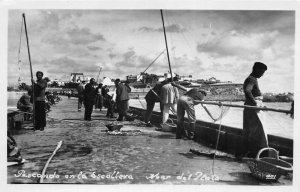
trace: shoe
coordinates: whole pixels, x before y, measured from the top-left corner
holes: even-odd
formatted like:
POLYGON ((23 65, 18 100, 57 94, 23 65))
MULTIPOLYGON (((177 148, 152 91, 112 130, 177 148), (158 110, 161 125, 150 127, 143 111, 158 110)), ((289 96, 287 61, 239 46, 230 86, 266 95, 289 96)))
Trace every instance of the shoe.
POLYGON ((194 133, 189 131, 186 131, 186 135, 189 140, 194 140, 194 133))
POLYGON ((123 119, 119 119, 119 118, 115 121, 123 121, 123 119))
POLYGON ((78 109, 78 112, 82 111, 80 110, 82 109, 78 109))
POLYGON ((156 131, 162 131, 162 128, 156 127, 158 128, 155 128, 156 131))
POLYGON ((146 125, 146 127, 153 127, 153 123, 152 125, 151 122, 148 122, 146 125))

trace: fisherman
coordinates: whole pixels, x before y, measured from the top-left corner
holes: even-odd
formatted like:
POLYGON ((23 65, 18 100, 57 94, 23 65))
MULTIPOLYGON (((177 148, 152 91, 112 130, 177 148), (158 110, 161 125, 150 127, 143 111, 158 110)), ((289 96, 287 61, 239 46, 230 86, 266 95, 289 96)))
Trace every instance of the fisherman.
POLYGON ((146 110, 144 122, 145 122, 147 127, 151 127, 153 126, 150 121, 152 114, 152 112, 154 108, 156 102, 159 102, 160 104, 160 108, 161 114, 162 116, 163 108, 163 104, 161 103, 161 99, 160 94, 161 96, 161 90, 162 86, 163 86, 168 82, 165 80, 160 83, 155 85, 153 89, 152 89, 146 94, 145 98, 147 105, 147 110, 146 110))
POLYGON ((194 106, 199 104, 200 102, 198 101, 203 101, 205 96, 207 95, 205 90, 200 89, 192 88, 186 88, 180 85, 173 83, 172 82, 172 86, 177 87, 182 90, 187 91, 178 99, 177 106, 177 124, 176 135, 176 139, 181 139, 184 134, 189 139, 194 139, 195 137, 195 129, 196 119, 194 106), (184 118, 185 112, 187 113, 189 124, 188 128, 185 131, 184 126, 184 118))
POLYGON ((36 74, 37 80, 32 79, 32 81, 34 89, 34 96, 33 100, 35 109, 34 108, 35 114, 34 113, 35 121, 35 130, 38 130, 43 131, 45 126, 46 126, 46 121, 45 102, 45 90, 47 86, 47 82, 48 78, 43 79, 43 72, 39 71, 37 71, 36 74))
POLYGON ((94 78, 91 78, 89 83, 85 86, 83 93, 84 97, 84 103, 85 109, 84 120, 89 121, 91 121, 91 115, 93 110, 93 106, 95 102, 96 95, 96 91, 95 87, 94 87, 96 83, 94 78))
POLYGON ((125 82, 125 84, 121 83, 119 78, 115 80, 116 92, 116 102, 118 110, 119 116, 117 120, 118 121, 123 121, 124 116, 126 121, 130 119, 128 114, 127 113, 128 109, 129 111, 129 93, 131 92, 131 88, 129 86, 129 82, 125 82))
POLYGON ((108 89, 106 84, 104 87, 103 85, 102 94, 104 99, 105 97, 105 100, 106 104, 105 104, 107 108, 107 112, 106 117, 113 118, 115 118, 114 114, 116 102, 116 91, 114 90, 115 91, 110 91, 109 88, 108 89))
MULTIPOLYGON (((33 106, 31 102, 30 103, 30 98, 32 95, 32 89, 28 89, 28 92, 22 95, 20 99, 18 100, 17 104, 17 108, 22 111, 24 112, 31 113, 33 112, 33 106)), ((29 119, 30 115, 25 113, 24 116, 24 117, 26 120, 29 119)))
MULTIPOLYGON (((267 134, 264 130, 263 126, 258 114, 259 111, 247 108, 245 108, 243 114, 243 146, 242 153, 240 158, 244 156, 255 157, 259 150, 268 146, 267 134)), ((258 85, 258 79, 263 76, 268 67, 263 63, 259 62, 255 62, 253 66, 252 73, 245 79, 243 87, 245 96, 245 105, 255 106, 262 107, 262 95, 258 85)))
POLYGON ((103 105, 102 87, 102 85, 104 84, 100 83, 97 88, 96 91, 97 93, 96 98, 95 109, 100 109, 101 112, 103 105))
POLYGON ((166 84, 162 86, 161 91, 161 96, 160 94, 162 105, 163 103, 163 117, 162 124, 165 124, 167 121, 169 117, 169 112, 171 108, 174 114, 175 112, 176 114, 176 104, 179 97, 179 93, 177 87, 173 87, 171 83, 173 79, 174 80, 178 79, 176 78, 168 78, 166 84))
POLYGON ((77 88, 78 96, 78 111, 81 111, 83 101, 84 97, 83 93, 84 89, 83 82, 84 84, 84 81, 80 81, 79 79, 79 84, 77 88))

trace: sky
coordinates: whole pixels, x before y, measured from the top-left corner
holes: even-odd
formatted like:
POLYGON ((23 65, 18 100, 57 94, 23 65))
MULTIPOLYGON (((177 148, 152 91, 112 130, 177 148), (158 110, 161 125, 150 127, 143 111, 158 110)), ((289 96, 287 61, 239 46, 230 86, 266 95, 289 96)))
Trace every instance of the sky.
MULTIPOLYGON (((22 23, 22 13, 25 13, 33 73, 39 70, 43 71, 45 76, 51 79, 68 80, 72 72, 81 72, 85 75, 97 78, 101 66, 100 78, 107 77, 125 79, 127 75, 136 75, 145 70, 166 47, 163 30, 161 14, 159 10, 90 10, 28 9, 24 10, 12 9, 8 13, 8 34, 7 67, 8 84, 17 84, 20 76, 22 82, 30 83, 30 69, 24 27, 22 23), (17 63, 19 57, 21 62, 17 63)), ((222 81, 230 81, 238 83, 242 83, 251 72, 254 62, 259 61, 265 63, 269 69, 259 81, 261 91, 278 93, 287 92, 294 92, 295 58, 295 11, 227 10, 163 10, 170 62, 172 71, 180 75, 192 75, 193 79, 206 79, 214 77, 222 81)), ((169 70, 166 50, 146 72, 162 75, 169 70)))

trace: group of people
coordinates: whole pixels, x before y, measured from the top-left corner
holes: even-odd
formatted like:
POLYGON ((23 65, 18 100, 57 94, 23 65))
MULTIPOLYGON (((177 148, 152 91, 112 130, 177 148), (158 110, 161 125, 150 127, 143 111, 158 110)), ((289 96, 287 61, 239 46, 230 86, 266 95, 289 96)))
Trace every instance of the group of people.
MULTIPOLYGON (((166 124, 168 120, 170 111, 177 115, 177 119, 176 140, 185 137, 192 140, 195 136, 195 125, 196 121, 195 106, 203 102, 206 95, 206 91, 198 88, 186 88, 176 83, 176 77, 171 77, 156 85, 146 94, 145 99, 147 103, 147 107, 144 120, 148 128, 153 126, 150 120, 155 103, 159 103, 162 119, 162 124, 166 124), (184 117, 186 113, 189 125, 184 129, 184 117), (178 89, 180 89, 184 92, 180 97, 178 89)), ((83 102, 85 109, 84 116, 84 120, 90 121, 94 105, 101 110, 103 106, 107 107, 107 117, 114 118, 114 113, 117 109, 118 115, 117 121, 129 120, 131 115, 128 115, 129 105, 129 94, 131 90, 128 82, 122 83, 119 78, 114 81, 115 85, 115 91, 110 91, 108 87, 96 83, 94 77, 86 84, 81 81, 77 89, 78 93, 78 111, 81 111, 83 102)), ((243 142, 241 156, 255 156, 260 149, 268 146, 268 140, 261 121, 258 115, 258 110, 245 108, 243 112, 243 142)), ((268 67, 262 62, 255 62, 252 69, 252 73, 245 79, 243 87, 245 98, 245 105, 256 106, 262 106, 262 94, 258 85, 258 79, 263 76, 268 67)), ((43 78, 43 73, 39 71, 36 74, 37 80, 32 80, 33 84, 35 113, 35 130, 43 130, 46 125, 45 114, 45 90, 47 83, 43 78)), ((30 97, 24 96, 23 100, 30 104, 30 97)), ((32 107, 24 107, 24 110, 32 111, 32 107)), ((206 106, 201 104, 205 109, 207 111, 206 106)), ((161 130, 160 127, 155 130, 161 130)), ((29 90, 28 94, 31 94, 29 90)))
MULTIPOLYGON (((147 108, 144 121, 148 127, 152 126, 150 120, 155 103, 159 102, 162 118, 162 124, 166 123, 168 119, 170 109, 175 115, 177 112, 177 120, 176 139, 182 138, 183 136, 189 139, 193 139, 195 135, 195 127, 196 119, 194 106, 203 102, 207 92, 203 90, 195 88, 189 89, 175 83, 175 79, 169 78, 169 79, 157 85, 147 93, 145 99, 147 103, 147 108), (184 115, 187 114, 189 125, 184 129, 184 115), (179 97, 178 88, 184 91, 183 95, 179 97)), ((260 149, 268 147, 268 139, 261 120, 258 115, 259 110, 245 108, 243 112, 243 138, 242 149, 238 153, 239 157, 249 156, 250 157, 254 157, 260 149)), ((258 79, 261 78, 267 69, 267 66, 263 63, 259 62, 255 62, 253 66, 251 74, 245 79, 243 86, 245 97, 245 105, 262 107, 262 94, 258 85, 258 79)), ((206 106, 201 104, 207 112, 206 106)), ((293 105, 292 110, 293 112, 293 105)))
MULTIPOLYGON (((173 114, 177 114, 177 121, 176 138, 179 139, 185 136, 189 139, 193 139, 194 137, 195 125, 196 121, 195 110, 194 106, 200 103, 199 101, 203 101, 204 97, 206 96, 206 92, 204 90, 195 88, 186 88, 174 82, 178 81, 176 77, 173 78, 171 77, 162 82, 149 91, 145 97, 147 104, 147 109, 145 115, 145 122, 148 127, 152 126, 150 120, 155 103, 159 102, 162 118, 162 124, 166 124, 169 117, 169 113, 171 110, 173 114), (183 125, 184 121, 184 116, 186 112, 189 122, 189 126, 186 130, 183 125), (186 92, 181 96, 179 96, 178 88, 186 92)), ((158 131, 162 130, 162 128, 157 128, 158 131)), ((160 126, 163 127, 163 125, 160 126)))
POLYGON ((35 112, 34 115, 34 129, 43 131, 46 125, 46 113, 50 111, 50 106, 55 104, 61 99, 56 92, 52 92, 50 91, 46 92, 47 82, 48 82, 48 78, 43 78, 43 72, 39 71, 36 74, 37 80, 32 79, 33 87, 28 89, 27 93, 23 94, 17 103, 17 108, 22 111, 24 112, 25 121, 26 120, 30 120, 33 115, 33 111, 35 112))
POLYGON ((91 78, 89 82, 85 85, 82 83, 79 84, 77 89, 78 93, 78 111, 82 111, 81 110, 83 102, 85 109, 84 120, 91 121, 91 113, 92 115, 94 104, 96 109, 98 108, 101 110, 103 106, 107 108, 107 112, 106 116, 111 118, 115 118, 114 113, 117 110, 119 117, 118 115, 117 121, 129 120, 131 115, 128 115, 129 105, 129 93, 132 92, 128 82, 122 83, 119 78, 115 80, 115 91, 110 91, 107 85, 99 84, 97 85, 94 78, 91 78))

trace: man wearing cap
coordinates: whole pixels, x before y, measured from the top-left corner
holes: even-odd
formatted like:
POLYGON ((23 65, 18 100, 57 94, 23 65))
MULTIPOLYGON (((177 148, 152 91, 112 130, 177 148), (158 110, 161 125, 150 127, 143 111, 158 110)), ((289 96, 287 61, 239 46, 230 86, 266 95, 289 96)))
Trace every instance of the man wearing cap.
POLYGON ((188 139, 194 139, 195 131, 195 127, 196 119, 194 106, 200 103, 199 101, 203 101, 204 97, 206 96, 206 92, 203 90, 192 88, 193 89, 183 87, 183 86, 172 83, 172 85, 181 89, 187 92, 182 95, 178 100, 177 105, 177 124, 176 135, 176 139, 181 139, 184 134, 184 132, 186 131, 185 135, 186 135, 188 139), (188 117, 189 123, 189 125, 186 130, 185 130, 184 129, 184 117, 186 111, 188 117))
MULTIPOLYGON (((253 109, 245 108, 243 114, 243 145, 242 156, 246 156, 246 155, 254 157, 261 148, 268 147, 268 143, 267 136, 265 132, 261 121, 258 115, 258 111, 253 109)), ((243 87, 245 96, 245 105, 256 106, 262 106, 262 95, 258 85, 258 79, 263 76, 268 67, 263 63, 259 62, 255 62, 252 69, 252 73, 245 79, 243 87)))

